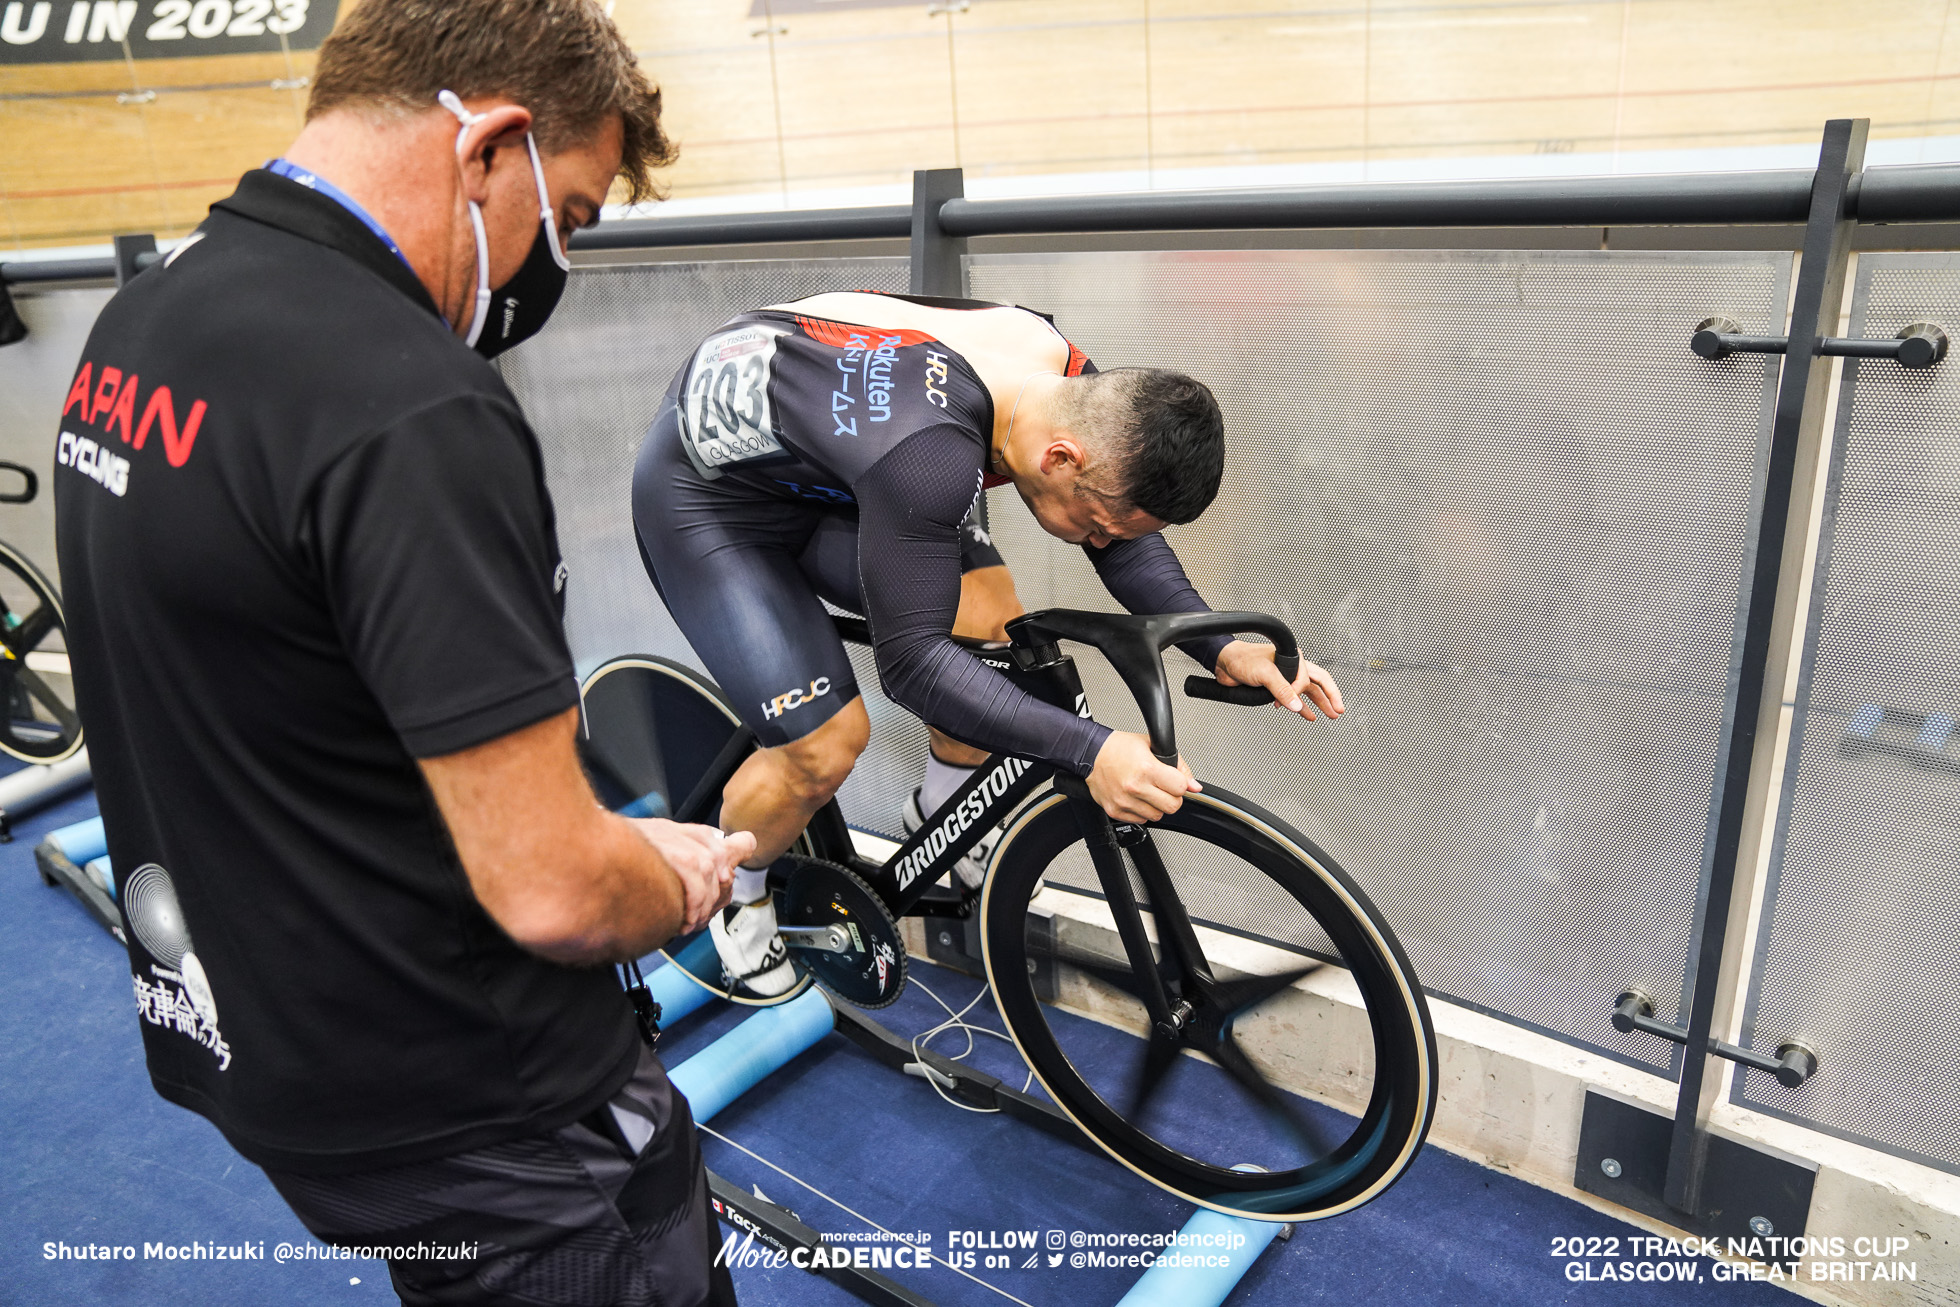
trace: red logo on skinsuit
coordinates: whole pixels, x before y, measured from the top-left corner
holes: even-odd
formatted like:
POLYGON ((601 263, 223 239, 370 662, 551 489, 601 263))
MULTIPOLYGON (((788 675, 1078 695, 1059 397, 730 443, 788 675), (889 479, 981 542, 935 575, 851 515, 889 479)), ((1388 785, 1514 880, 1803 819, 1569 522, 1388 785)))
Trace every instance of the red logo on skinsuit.
POLYGON ((105 435, 112 431, 136 450, 143 449, 153 428, 160 432, 166 460, 171 467, 183 467, 190 457, 207 405, 203 399, 192 400, 181 424, 170 387, 160 384, 151 391, 132 432, 132 419, 136 415, 140 377, 132 372, 126 378, 120 369, 104 365, 96 378, 91 362, 84 361, 72 384, 61 415, 65 419, 73 410, 84 423, 102 426, 105 435))
POLYGON ((820 343, 839 349, 874 348, 889 343, 901 348, 934 341, 934 337, 919 330, 871 327, 798 316, 794 319, 807 335, 820 343))

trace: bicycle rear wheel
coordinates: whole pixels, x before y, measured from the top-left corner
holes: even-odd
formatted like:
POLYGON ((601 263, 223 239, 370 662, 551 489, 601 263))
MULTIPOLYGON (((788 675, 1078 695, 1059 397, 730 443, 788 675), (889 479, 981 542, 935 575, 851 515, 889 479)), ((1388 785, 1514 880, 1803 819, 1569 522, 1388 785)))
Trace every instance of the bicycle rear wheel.
POLYGON ((0 541, 0 708, 0 751, 31 763, 52 763, 69 757, 83 745, 83 729, 77 714, 61 604, 54 586, 38 568, 11 546, 0 541))
POLYGON ((579 757, 602 803, 611 810, 633 817, 673 817, 733 735, 746 729, 713 682, 689 667, 657 655, 626 655, 606 661, 585 677, 581 685, 581 728, 578 739, 579 757))
POLYGON ((1151 1182, 1198 1205, 1253 1218, 1299 1222, 1349 1211, 1384 1192, 1411 1164, 1426 1136, 1436 1097, 1436 1046, 1423 993, 1398 945, 1362 892, 1325 854, 1269 813, 1220 789, 1210 788, 1150 828, 1111 826, 1093 805, 1057 793, 1039 798, 1018 813, 998 845, 981 906, 986 969, 1009 1034, 1051 1098, 1111 1156, 1151 1182), (1287 1092, 1285 1085, 1305 1086, 1335 1107, 1287 1092), (1102 842, 1104 866, 1098 868, 1091 840, 1102 842), (1303 984, 1322 999, 1287 994, 1303 984), (1142 1043, 1112 1026, 1146 1033, 1142 1043))

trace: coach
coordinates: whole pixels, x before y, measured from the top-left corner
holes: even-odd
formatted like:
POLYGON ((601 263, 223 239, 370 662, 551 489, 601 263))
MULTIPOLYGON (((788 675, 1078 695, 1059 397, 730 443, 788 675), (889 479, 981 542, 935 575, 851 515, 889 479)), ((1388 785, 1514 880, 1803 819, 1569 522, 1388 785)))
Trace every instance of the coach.
POLYGON ((616 177, 637 197, 670 156, 656 92, 595 0, 363 0, 322 48, 304 130, 284 157, 250 173, 170 259, 134 279, 101 313, 63 408, 56 500, 71 657, 123 905, 148 1068, 159 1094, 210 1119, 323 1240, 461 1254, 390 1258, 404 1302, 674 1303, 733 1300, 725 1270, 711 1269, 714 1230, 689 1110, 644 1042, 609 962, 638 956, 718 909, 749 837, 604 814, 574 757, 577 687, 561 624, 565 579, 536 438, 486 357, 536 331, 564 286, 569 232, 594 222, 616 177))

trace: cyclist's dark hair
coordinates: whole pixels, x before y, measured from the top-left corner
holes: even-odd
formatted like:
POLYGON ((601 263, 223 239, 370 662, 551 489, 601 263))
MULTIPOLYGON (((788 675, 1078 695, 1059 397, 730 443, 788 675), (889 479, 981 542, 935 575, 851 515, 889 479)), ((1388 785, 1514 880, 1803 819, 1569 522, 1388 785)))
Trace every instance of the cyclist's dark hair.
POLYGON ((1172 525, 1194 521, 1215 499, 1222 479, 1224 452, 1222 413, 1210 389, 1189 375, 1158 368, 1120 368, 1085 376, 1069 418, 1109 462, 1108 474, 1088 491, 1172 525))
POLYGON ((588 141, 611 118, 623 128, 619 182, 629 203, 660 196, 650 171, 673 161, 679 152, 661 128, 661 92, 649 82, 631 48, 597 0, 363 0, 338 25, 319 50, 306 118, 347 106, 383 113, 411 113, 435 107, 438 92, 447 88, 462 98, 503 94, 531 111, 539 151, 554 154, 588 141))

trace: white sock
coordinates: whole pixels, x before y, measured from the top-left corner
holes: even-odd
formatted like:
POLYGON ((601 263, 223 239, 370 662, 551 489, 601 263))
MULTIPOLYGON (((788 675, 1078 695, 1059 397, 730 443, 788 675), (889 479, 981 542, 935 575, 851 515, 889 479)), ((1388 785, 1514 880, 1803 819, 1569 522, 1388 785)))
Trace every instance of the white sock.
POLYGON ((766 879, 767 868, 754 869, 745 867, 736 867, 733 877, 731 902, 738 905, 754 903, 765 897, 767 893, 766 879))
POLYGON ((923 816, 928 816, 954 795, 966 787, 975 769, 948 763, 929 753, 920 799, 923 816))

